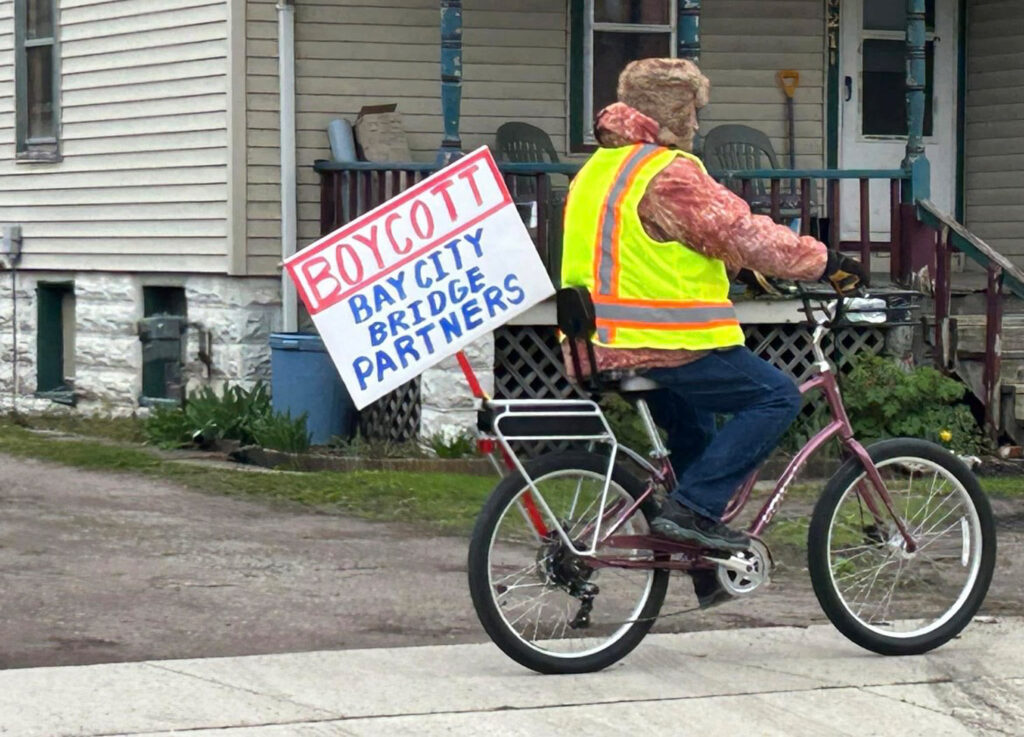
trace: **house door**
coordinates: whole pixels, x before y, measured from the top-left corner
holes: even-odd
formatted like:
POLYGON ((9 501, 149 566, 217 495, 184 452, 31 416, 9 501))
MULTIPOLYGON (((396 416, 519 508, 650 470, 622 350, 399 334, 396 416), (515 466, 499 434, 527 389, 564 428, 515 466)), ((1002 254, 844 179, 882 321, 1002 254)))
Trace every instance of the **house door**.
MULTIPOLYGON (((907 120, 905 97, 905 3, 901 0, 842 0, 841 9, 839 165, 847 169, 897 169, 906 154, 907 120)), ((943 210, 954 213, 956 192, 957 8, 958 0, 926 0, 926 77, 924 134, 925 152, 931 166, 931 199, 943 210)), ((890 204, 888 183, 871 182, 870 224, 872 240, 887 241, 889 237, 890 204)), ((859 186, 855 180, 841 184, 841 239, 860 240, 859 186)))

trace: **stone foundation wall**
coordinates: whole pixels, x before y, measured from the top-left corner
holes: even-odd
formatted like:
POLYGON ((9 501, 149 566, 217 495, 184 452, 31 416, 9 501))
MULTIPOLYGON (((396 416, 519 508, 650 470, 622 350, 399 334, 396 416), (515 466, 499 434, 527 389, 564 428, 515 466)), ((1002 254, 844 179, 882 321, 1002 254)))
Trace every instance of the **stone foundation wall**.
POLYGON ((38 283, 74 283, 75 305, 74 386, 78 411, 94 414, 128 415, 137 409, 142 386, 142 348, 136 325, 143 316, 143 286, 183 287, 189 326, 184 338, 186 348, 184 372, 189 390, 205 384, 241 383, 245 385, 270 378, 269 334, 280 326, 280 289, 278 279, 175 275, 144 275, 100 273, 18 272, 15 305, 12 299, 11 272, 0 273, 0 409, 29 412, 60 410, 63 406, 36 396, 37 313, 36 290, 38 283), (17 363, 14 359, 14 315, 17 311, 17 363))
MULTIPOLYGON (((476 425, 474 401, 470 389, 456 358, 452 356, 423 373, 421 379, 421 417, 420 438, 428 439, 442 434, 449 439, 465 431, 471 431, 476 425)), ((464 351, 485 393, 492 396, 494 391, 494 345, 493 334, 489 334, 466 347, 464 351)))
MULTIPOLYGON (((280 329, 280 281, 272 278, 241 278, 177 275, 142 275, 82 272, 17 272, 17 363, 14 362, 14 312, 10 271, 1 271, 0 284, 0 411, 18 410, 22 412, 73 411, 89 414, 128 415, 138 411, 142 385, 142 348, 136 323, 143 318, 143 286, 183 287, 185 295, 188 326, 184 338, 186 392, 208 384, 219 390, 225 382, 250 386, 259 380, 270 381, 269 334, 280 329), (37 373, 37 286, 41 283, 72 283, 75 296, 74 365, 75 408, 35 396, 37 373)), ((475 426, 474 400, 456 359, 452 356, 422 375, 422 415, 420 436, 425 439, 442 434, 450 438, 475 426)), ((494 341, 490 334, 464 349, 485 391, 493 394, 494 341)))
POLYGON ((53 402, 32 397, 36 387, 35 357, 36 351, 36 326, 35 279, 29 279, 18 273, 15 289, 12 284, 12 273, 3 270, 0 274, 0 360, 0 410, 9 411, 16 406, 19 410, 28 412, 39 411, 49 408, 53 402))
POLYGON ((236 383, 249 387, 259 380, 270 382, 270 352, 268 341, 270 333, 281 329, 280 282, 276 279, 235 279, 203 276, 189 279, 185 285, 189 325, 185 371, 189 391, 205 384, 211 384, 218 388, 225 382, 236 383), (205 332, 211 342, 210 369, 199 359, 205 332))

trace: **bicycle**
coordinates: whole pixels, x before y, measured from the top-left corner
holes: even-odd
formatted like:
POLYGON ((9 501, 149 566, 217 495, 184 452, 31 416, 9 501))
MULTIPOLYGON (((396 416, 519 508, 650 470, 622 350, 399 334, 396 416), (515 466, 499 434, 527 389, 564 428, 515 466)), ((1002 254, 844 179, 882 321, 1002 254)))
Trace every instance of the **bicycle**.
MULTIPOLYGON (((912 438, 885 439, 866 448, 856 441, 841 399, 835 373, 822 348, 822 339, 852 313, 841 296, 800 291, 805 313, 813 329, 814 372, 799 391, 822 390, 832 419, 793 457, 747 530, 753 542, 745 552, 732 554, 650 536, 648 522, 659 510, 658 498, 675 488, 676 478, 644 395, 658 386, 642 376, 621 377, 614 389, 633 401, 651 444, 649 458, 619 443, 592 394, 609 388, 591 378, 589 400, 498 400, 485 397, 462 355, 459 360, 479 401, 479 448, 497 464, 493 451, 499 447, 509 469, 479 512, 469 547, 468 576, 473 606, 487 634, 512 660, 541 673, 580 673, 600 670, 622 659, 640 643, 659 615, 672 571, 713 570, 723 588, 734 597, 749 596, 769 581, 774 561, 761 536, 778 510, 793 479, 816 451, 835 437, 847 458, 827 482, 812 512, 807 536, 809 573, 815 595, 828 618, 843 635, 868 650, 887 655, 920 654, 944 644, 967 625, 984 600, 994 569, 996 542, 991 508, 970 468, 942 446, 912 438), (536 440, 582 443, 586 449, 555 451, 523 462, 513 445, 536 440)), ((585 290, 574 288, 558 292, 558 324, 570 343, 576 377, 583 376, 577 341, 582 342, 593 367, 593 309, 585 290)), ((758 477, 756 469, 731 499, 723 519, 733 521, 746 506, 758 477)))

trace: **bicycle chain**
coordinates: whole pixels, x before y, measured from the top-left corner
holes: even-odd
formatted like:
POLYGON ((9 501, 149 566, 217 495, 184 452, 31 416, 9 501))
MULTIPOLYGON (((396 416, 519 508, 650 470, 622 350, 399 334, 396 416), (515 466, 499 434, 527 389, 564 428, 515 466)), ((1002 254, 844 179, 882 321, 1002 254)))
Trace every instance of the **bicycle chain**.
POLYGON ((623 625, 640 623, 650 621, 656 621, 661 619, 689 614, 700 610, 701 606, 696 606, 685 609, 665 614, 660 613, 656 616, 638 618, 630 620, 624 620, 616 622, 602 622, 602 624, 611 625, 623 625))

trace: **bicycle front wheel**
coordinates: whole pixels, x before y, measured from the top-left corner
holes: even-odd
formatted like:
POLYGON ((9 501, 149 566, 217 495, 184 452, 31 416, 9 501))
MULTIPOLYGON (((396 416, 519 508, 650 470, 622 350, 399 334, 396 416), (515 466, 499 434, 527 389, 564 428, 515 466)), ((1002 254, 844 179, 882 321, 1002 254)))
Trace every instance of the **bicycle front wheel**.
POLYGON ((887 512, 859 461, 851 459, 833 476, 815 507, 808 533, 809 570, 814 591, 826 615, 846 637, 865 648, 886 655, 919 654, 940 646, 960 632, 969 622, 985 598, 993 573, 996 548, 995 527, 990 505, 973 474, 958 458, 935 444, 916 439, 902 438, 878 442, 867 449, 892 499, 893 508, 918 546, 910 553, 893 517, 887 512), (865 502, 866 495, 873 497, 876 515, 865 502))
MULTIPOLYGON (((588 558, 577 556, 566 546, 540 501, 547 505, 579 551, 590 547, 595 524, 606 530, 644 492, 644 484, 619 465, 613 469, 602 515, 601 501, 609 459, 593 453, 560 451, 533 460, 524 465, 537 490, 531 489, 521 475, 513 473, 498 484, 479 515, 470 543, 468 563, 469 585, 474 607, 486 632, 504 652, 519 663, 540 673, 581 673, 599 670, 616 662, 636 647, 651 627, 666 596, 669 571, 642 567, 655 556, 650 550, 598 550, 595 557, 629 558, 639 564, 637 568, 603 566, 588 558)), ((637 509, 619 530, 618 535, 648 535, 647 514, 637 509)), ((657 508, 653 501, 647 505, 649 514, 657 508)))

